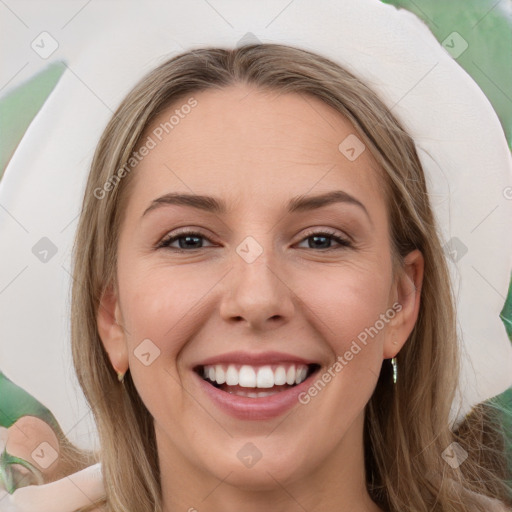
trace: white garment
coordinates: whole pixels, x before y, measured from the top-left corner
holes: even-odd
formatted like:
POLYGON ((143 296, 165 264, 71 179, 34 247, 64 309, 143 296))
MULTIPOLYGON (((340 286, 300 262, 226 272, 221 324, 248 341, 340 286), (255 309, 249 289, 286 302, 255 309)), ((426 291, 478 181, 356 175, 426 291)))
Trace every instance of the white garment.
POLYGON ((0 512, 73 512, 91 504, 105 495, 101 471, 101 464, 99 463, 54 482, 42 485, 34 485, 18 489, 11 495, 0 488, 0 512))

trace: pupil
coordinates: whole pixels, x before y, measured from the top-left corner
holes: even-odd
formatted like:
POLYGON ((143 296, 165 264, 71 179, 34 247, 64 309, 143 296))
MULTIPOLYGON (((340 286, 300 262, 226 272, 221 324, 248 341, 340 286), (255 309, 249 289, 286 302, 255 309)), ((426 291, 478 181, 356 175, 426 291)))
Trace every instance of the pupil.
MULTIPOLYGON (((181 248, 185 248, 193 246, 193 244, 186 244, 191 240, 196 240, 196 241, 200 240, 200 237, 194 236, 185 236, 181 238, 179 243, 180 247, 181 248), (182 242, 183 240, 183 244, 182 242)), ((199 246, 201 245, 200 241, 195 245, 199 244, 199 246)))
MULTIPOLYGON (((329 241, 328 237, 322 236, 314 236, 312 237, 316 242, 318 239, 323 240, 328 243, 329 241)), ((318 244, 314 246, 317 247, 318 247, 318 244)), ((323 247, 323 248, 327 248, 325 247, 323 247)), ((328 245, 327 247, 328 248, 328 245)))

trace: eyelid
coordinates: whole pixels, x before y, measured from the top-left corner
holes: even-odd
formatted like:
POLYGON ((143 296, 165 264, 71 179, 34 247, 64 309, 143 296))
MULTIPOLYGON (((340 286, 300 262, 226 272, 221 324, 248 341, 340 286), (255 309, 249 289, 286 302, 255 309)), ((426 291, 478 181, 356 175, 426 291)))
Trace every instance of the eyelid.
MULTIPOLYGON (((176 238, 183 236, 195 236, 193 235, 199 236, 207 240, 212 243, 214 243, 211 236, 204 233, 201 228, 197 228, 193 226, 186 226, 188 227, 177 228, 171 232, 169 232, 162 237, 155 245, 155 249, 162 248, 169 248, 165 244, 176 238)), ((181 249, 175 249, 179 251, 181 249)))
POLYGON ((355 243, 354 239, 349 235, 345 232, 334 228, 326 227, 314 227, 307 230, 301 235, 301 239, 298 241, 303 241, 306 237, 312 236, 316 234, 327 234, 332 236, 341 238, 351 243, 355 243))
MULTIPOLYGON (((300 238, 294 245, 301 243, 314 236, 326 236, 331 238, 338 246, 314 252, 327 252, 339 249, 347 248, 353 248, 356 244, 351 236, 334 228, 326 227, 315 227, 310 228, 303 232, 300 238)), ((197 228, 190 226, 180 228, 168 233, 155 245, 155 249, 166 248, 172 251, 179 252, 194 252, 192 251, 208 248, 202 247, 190 250, 172 247, 169 246, 179 238, 187 236, 196 236, 202 238, 215 245, 210 236, 203 233, 201 228, 197 228)))

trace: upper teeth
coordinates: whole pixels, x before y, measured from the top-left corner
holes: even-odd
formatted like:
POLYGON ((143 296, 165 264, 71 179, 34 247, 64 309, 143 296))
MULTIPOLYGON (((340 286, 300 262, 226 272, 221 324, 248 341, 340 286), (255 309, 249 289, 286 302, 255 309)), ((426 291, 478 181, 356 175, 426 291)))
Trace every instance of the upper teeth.
POLYGON ((238 385, 242 387, 271 388, 275 385, 277 386, 286 384, 290 385, 299 384, 305 380, 307 375, 308 369, 307 365, 297 364, 292 364, 287 367, 283 365, 268 365, 259 367, 247 365, 238 365, 231 364, 227 365, 208 365, 203 367, 203 377, 219 384, 226 384, 230 386, 234 386, 238 385))

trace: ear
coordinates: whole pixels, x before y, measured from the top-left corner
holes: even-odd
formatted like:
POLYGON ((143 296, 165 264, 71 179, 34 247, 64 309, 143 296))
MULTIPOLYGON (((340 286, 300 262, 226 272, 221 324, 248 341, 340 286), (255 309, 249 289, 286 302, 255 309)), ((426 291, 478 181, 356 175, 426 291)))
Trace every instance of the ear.
POLYGON ((128 353, 125 332, 122 326, 122 318, 116 291, 111 283, 104 290, 100 302, 97 314, 97 322, 98 332, 112 365, 117 372, 126 372, 129 364, 128 357, 128 353))
POLYGON ((389 359, 395 357, 407 340, 414 327, 418 316, 420 304, 420 299, 424 270, 424 259, 422 253, 416 249, 408 254, 404 259, 404 265, 398 272, 392 292, 401 309, 396 308, 397 313, 390 323, 384 346, 383 359, 389 359))

